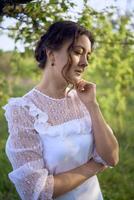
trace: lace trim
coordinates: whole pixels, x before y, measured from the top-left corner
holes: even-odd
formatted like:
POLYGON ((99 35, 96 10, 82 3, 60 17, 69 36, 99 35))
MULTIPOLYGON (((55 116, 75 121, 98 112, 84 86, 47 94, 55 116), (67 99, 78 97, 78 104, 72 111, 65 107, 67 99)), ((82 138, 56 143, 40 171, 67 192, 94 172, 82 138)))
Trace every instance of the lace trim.
POLYGON ((47 178, 47 179, 44 190, 43 189, 40 195, 40 200, 53 200, 52 196, 53 198, 54 186, 54 179, 53 175, 49 175, 47 178))
POLYGON ((48 114, 43 111, 42 111, 33 104, 35 103, 33 103, 24 97, 18 97, 16 98, 10 98, 8 104, 3 107, 6 111, 5 115, 8 115, 8 106, 11 105, 26 107, 28 107, 29 113, 35 119, 34 122, 34 127, 36 131, 40 134, 46 134, 50 136, 55 137, 59 136, 61 137, 65 137, 73 133, 82 134, 86 133, 88 131, 81 131, 81 127, 82 129, 86 129, 88 128, 90 134, 91 130, 91 120, 89 115, 79 118, 70 120, 61 124, 56 125, 52 126, 48 121, 48 114), (68 125, 71 123, 71 126, 68 125), (74 124, 72 127, 72 123, 74 124), (85 125, 86 122, 86 127, 85 125), (64 135, 63 133, 64 131, 64 135))
POLYGON ((35 91, 45 97, 51 100, 56 101, 65 101, 67 97, 68 98, 69 97, 66 92, 65 97, 61 98, 53 98, 45 94, 36 88, 31 89, 34 91, 35 91))

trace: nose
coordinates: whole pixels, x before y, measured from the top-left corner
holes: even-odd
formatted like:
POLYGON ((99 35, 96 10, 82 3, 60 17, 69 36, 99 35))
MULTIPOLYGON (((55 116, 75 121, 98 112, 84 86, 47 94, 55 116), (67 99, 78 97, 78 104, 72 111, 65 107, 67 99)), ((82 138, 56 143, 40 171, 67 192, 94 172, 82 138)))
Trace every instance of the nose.
POLYGON ((84 56, 82 56, 80 61, 79 65, 84 68, 88 66, 88 62, 86 57, 84 56))

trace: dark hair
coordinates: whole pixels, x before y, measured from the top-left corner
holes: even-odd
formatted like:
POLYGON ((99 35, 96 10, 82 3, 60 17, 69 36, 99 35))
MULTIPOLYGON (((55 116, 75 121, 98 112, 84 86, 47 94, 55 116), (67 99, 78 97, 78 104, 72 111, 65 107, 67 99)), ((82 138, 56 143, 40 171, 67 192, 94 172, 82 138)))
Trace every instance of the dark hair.
POLYGON ((37 46, 35 50, 35 57, 38 63, 40 68, 43 69, 45 68, 46 60, 47 62, 47 57, 45 49, 47 48, 53 50, 59 50, 66 41, 72 39, 72 42, 68 50, 72 48, 77 38, 81 35, 86 35, 89 39, 91 43, 91 47, 93 47, 94 41, 93 34, 92 36, 91 32, 82 26, 75 22, 69 21, 58 21, 51 25, 45 34, 43 35, 42 36, 37 44, 37 46))

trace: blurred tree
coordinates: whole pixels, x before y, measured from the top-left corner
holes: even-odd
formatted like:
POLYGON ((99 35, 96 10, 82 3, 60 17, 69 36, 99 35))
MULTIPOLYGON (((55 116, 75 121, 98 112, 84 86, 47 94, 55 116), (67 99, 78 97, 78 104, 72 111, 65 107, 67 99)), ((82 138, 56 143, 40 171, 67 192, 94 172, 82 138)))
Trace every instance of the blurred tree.
MULTIPOLYGON (((89 79, 97 83, 99 100, 108 119, 112 124, 115 129, 123 132, 125 125, 125 117, 127 108, 126 106, 133 87, 133 68, 134 58, 133 54, 134 46, 133 18, 133 14, 121 16, 116 8, 111 8, 98 12, 89 7, 86 0, 83 0, 84 6, 78 16, 75 20, 82 24, 93 32, 96 39, 96 45, 89 64, 89 68, 85 74, 85 78, 89 79)), ((75 7, 75 4, 67 0, 63 1, 56 1, 50 0, 47 2, 40 0, 35 2, 31 2, 25 5, 17 5, 14 10, 11 6, 3 8, 6 16, 14 17, 18 22, 12 27, 10 27, 10 36, 14 38, 16 42, 19 40, 23 40, 27 53, 35 47, 36 42, 45 31, 50 24, 58 20, 71 20, 72 16, 70 15, 69 10, 71 7, 75 7)), ((36 77, 37 71, 34 69, 35 63, 23 54, 19 54, 17 53, 12 60, 12 73, 17 77, 22 76, 28 76, 32 74, 31 76, 36 77)))
MULTIPOLYGON (((32 58, 32 54, 26 52, 23 54, 24 53, 19 53, 15 51, 13 52, 4 52, 0 51, 0 107, 6 102, 10 95, 11 97, 13 93, 13 89, 16 84, 20 84, 23 80, 23 86, 25 86, 27 82, 28 79, 29 81, 29 82, 35 79, 35 73, 36 75, 36 79, 37 79, 39 72, 36 68, 34 59, 32 58), (30 58, 29 56, 30 54, 30 58), (28 77, 27 75, 28 73, 28 77)), ((1 111, 0 113, 1 115, 1 111)))
POLYGON ((64 0, 55 1, 51 0, 47 1, 41 0, 39 0, 35 2, 30 2, 26 4, 18 4, 14 7, 12 4, 8 6, 8 5, 3 8, 3 16, 10 17, 16 19, 16 24, 9 28, 11 31, 9 35, 14 38, 16 43, 18 40, 22 40, 25 44, 27 46, 32 49, 35 45, 35 41, 39 38, 40 35, 44 33, 48 26, 54 21, 56 21, 66 19, 70 19, 71 17, 68 11, 69 11, 70 8, 75 6, 75 4, 74 3, 69 1, 70 0, 64 0))
MULTIPOLYGON (((61 20, 66 18, 70 19, 70 15, 68 12, 70 7, 74 7, 72 6, 76 5, 68 0, 53 1, 53 0, 46 1, 42 0, 34 1, 24 1, 0 0, 0 6, 2 13, 0 17, 0 22, 2 22, 5 16, 16 19, 16 23, 12 26, 6 28, 10 30, 9 32, 9 36, 15 39, 15 44, 19 40, 23 41, 25 45, 25 53, 20 53, 20 54, 16 51, 13 52, 12 55, 7 53, 5 54, 1 52, 0 59, 0 79, 1 77, 0 86, 1 88, 0 97, 2 100, 0 104, 3 104, 9 96, 11 96, 13 87, 18 80, 23 78, 23 79, 27 77, 36 80, 39 76, 39 71, 36 70, 35 66, 35 62, 32 57, 34 56, 32 51, 35 46, 36 41, 39 39, 40 35, 44 33, 49 25, 54 21, 61 20)), ((1 29, 5 29, 4 27, 0 26, 1 29)))
POLYGON ((114 8, 111 9, 111 11, 100 12, 100 13, 93 10, 86 5, 78 21, 89 29, 94 33, 96 40, 96 47, 93 54, 91 58, 91 62, 88 69, 85 74, 86 78, 97 83, 98 87, 99 96, 99 100, 103 109, 107 119, 111 122, 116 131, 124 132, 126 127, 126 122, 127 106, 131 92, 134 87, 133 82, 134 73, 133 68, 134 58, 133 54, 134 50, 134 34, 132 24, 133 15, 122 16, 118 15, 118 10, 114 8))
POLYGON ((25 4, 31 2, 29 1, 34 1, 32 0, 1 0, 0 3, 0 15, 4 15, 4 11, 3 11, 5 7, 9 5, 10 6, 12 6, 13 5, 15 9, 16 5, 21 4, 25 4))

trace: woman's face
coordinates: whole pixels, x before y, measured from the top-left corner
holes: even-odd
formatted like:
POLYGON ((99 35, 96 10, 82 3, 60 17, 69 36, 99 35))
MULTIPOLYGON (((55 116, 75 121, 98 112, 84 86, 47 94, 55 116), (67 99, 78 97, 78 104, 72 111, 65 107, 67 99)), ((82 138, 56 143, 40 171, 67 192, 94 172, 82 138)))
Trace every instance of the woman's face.
MULTIPOLYGON (((71 81, 70 82, 75 84, 77 81, 81 79, 81 76, 85 69, 85 68, 88 64, 88 60, 91 53, 91 43, 89 39, 86 35, 81 35, 77 40, 74 45, 73 48, 70 53, 71 54, 72 62, 71 66, 68 71, 68 68, 67 71, 65 74, 66 78, 71 81)), ((60 75, 62 75, 61 72, 64 66, 67 64, 68 60, 68 48, 70 45, 72 41, 67 41, 59 51, 55 51, 54 53, 56 68, 57 73, 60 75)))

